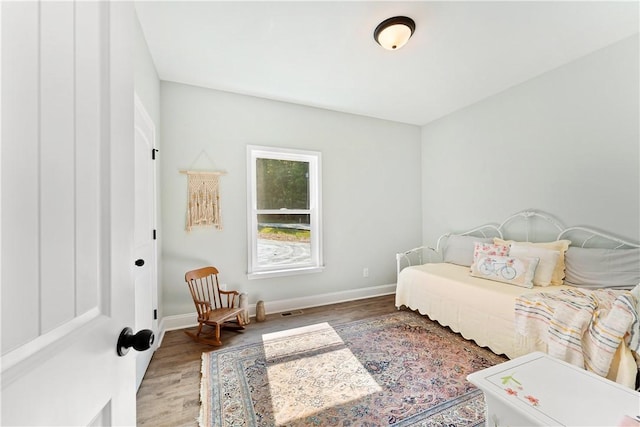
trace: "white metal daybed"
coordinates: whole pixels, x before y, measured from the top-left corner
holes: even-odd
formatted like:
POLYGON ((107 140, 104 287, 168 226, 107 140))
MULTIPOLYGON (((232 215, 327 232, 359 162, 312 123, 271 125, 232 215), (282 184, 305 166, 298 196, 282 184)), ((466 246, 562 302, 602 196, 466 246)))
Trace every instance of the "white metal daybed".
MULTIPOLYGON (((448 234, 439 238, 435 248, 421 247, 397 254, 398 277, 396 295, 396 307, 404 306, 423 314, 482 346, 490 348, 493 352, 513 358, 535 351, 547 351, 548 345, 547 338, 526 336, 516 331, 515 302, 524 295, 530 297, 536 294, 576 289, 568 284, 559 284, 542 287, 523 288, 470 275, 469 261, 460 261, 469 254, 462 254, 462 244, 468 245, 470 240, 479 239, 491 242, 494 238, 528 242, 571 241, 566 260, 570 264, 582 248, 598 248, 609 247, 613 251, 631 249, 626 252, 614 252, 637 258, 636 267, 631 263, 631 276, 626 274, 624 281, 636 280, 635 269, 640 270, 640 245, 619 238, 596 230, 583 227, 565 228, 552 216, 536 211, 524 211, 511 216, 498 225, 485 225, 457 235, 448 234), (452 240, 457 241, 453 246, 446 247, 452 240), (515 227, 524 223, 524 227, 515 227)), ((627 344, 620 345, 606 377, 634 388, 638 369, 634 354, 627 344)), ((609 253, 607 249, 594 249, 598 254, 602 251, 609 253)), ((633 328, 638 329, 637 316, 633 328)), ((640 332, 636 330, 636 340, 640 332)), ((636 295, 636 304, 640 295, 636 295)))

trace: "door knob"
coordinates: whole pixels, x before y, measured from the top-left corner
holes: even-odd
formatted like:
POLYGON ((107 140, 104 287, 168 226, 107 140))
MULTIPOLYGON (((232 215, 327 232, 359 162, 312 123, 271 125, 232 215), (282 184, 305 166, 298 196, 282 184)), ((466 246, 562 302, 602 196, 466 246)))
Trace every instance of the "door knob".
POLYGON ((138 351, 144 351, 150 348, 154 341, 154 334, 152 330, 146 329, 141 330, 134 335, 132 329, 126 326, 121 332, 117 344, 117 353, 120 357, 126 355, 131 347, 138 351))
POLYGON ((146 262, 142 259, 138 259, 135 261, 135 265, 139 267, 143 266, 145 263, 146 262))

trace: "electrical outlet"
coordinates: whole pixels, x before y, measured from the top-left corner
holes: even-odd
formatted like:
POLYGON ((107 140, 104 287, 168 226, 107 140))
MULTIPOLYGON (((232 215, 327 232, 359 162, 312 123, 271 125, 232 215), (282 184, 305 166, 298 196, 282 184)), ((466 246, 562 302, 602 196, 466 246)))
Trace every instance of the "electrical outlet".
POLYGON ((366 266, 364 269, 363 267, 363 276, 364 278, 368 278, 369 276, 369 270, 366 266))

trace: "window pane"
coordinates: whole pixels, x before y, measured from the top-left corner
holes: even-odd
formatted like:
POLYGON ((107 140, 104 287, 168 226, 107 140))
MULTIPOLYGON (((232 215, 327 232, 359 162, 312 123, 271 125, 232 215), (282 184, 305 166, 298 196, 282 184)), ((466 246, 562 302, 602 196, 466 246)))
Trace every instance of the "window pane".
POLYGON ((257 209, 309 209, 309 162, 258 158, 256 165, 257 209))
POLYGON ((310 228, 310 214, 293 215, 283 214, 259 214, 258 219, 258 231, 257 246, 258 266, 265 267, 280 266, 284 265, 291 266, 309 264, 312 260, 310 239, 311 235, 310 228))

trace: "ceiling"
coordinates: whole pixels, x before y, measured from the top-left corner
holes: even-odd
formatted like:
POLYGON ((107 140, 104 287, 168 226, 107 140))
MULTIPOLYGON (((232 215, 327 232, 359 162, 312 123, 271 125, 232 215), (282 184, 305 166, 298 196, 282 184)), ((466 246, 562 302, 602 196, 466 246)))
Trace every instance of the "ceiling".
POLYGON ((160 79, 411 124, 423 125, 634 34, 639 32, 639 2, 577 1, 524 2, 510 1, 488 2, 459 2, 287 1, 283 2, 209 1, 137 1, 136 10, 160 79), (387 51, 375 43, 372 32, 380 21, 395 15, 407 15, 416 21, 416 30, 408 44, 398 51, 387 51))

